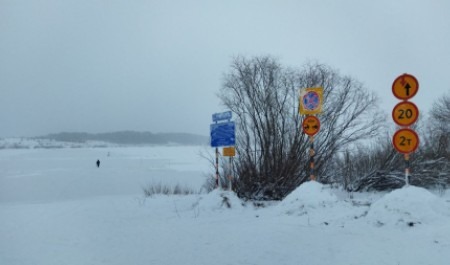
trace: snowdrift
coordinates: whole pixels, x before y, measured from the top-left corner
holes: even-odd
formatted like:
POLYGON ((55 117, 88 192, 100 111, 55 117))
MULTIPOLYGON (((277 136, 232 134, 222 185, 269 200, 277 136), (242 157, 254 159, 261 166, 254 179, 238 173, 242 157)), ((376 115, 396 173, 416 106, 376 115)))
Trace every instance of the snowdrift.
POLYGON ((307 224, 319 224, 330 225, 334 224, 343 226, 345 222, 358 219, 366 214, 367 207, 361 207, 353 206, 351 202, 341 200, 334 194, 332 190, 321 184, 314 181, 304 183, 287 196, 278 206, 279 211, 283 214, 294 216, 305 217, 307 224))
POLYGON ((319 224, 332 225, 334 224, 343 226, 353 221, 362 220, 378 227, 386 225, 403 226, 408 226, 412 227, 421 224, 433 224, 444 223, 450 221, 450 205, 440 198, 425 189, 412 186, 407 187, 393 191, 385 195, 370 205, 356 203, 338 198, 330 188, 314 181, 304 183, 290 194, 277 206, 281 214, 303 218, 308 225, 321 225, 319 224))
POLYGON ((294 210, 298 205, 304 205, 313 208, 330 206, 338 202, 338 198, 328 190, 325 190, 324 186, 320 183, 313 181, 309 181, 311 182, 306 182, 300 186, 292 192, 281 202, 280 206, 290 209, 292 205, 294 210))
POLYGON ((413 226, 417 224, 431 224, 450 217, 450 209, 448 205, 426 189, 410 186, 408 186, 391 192, 372 204, 366 218, 369 222, 378 226, 389 225, 406 225, 413 226))
POLYGON ((198 208, 200 211, 204 211, 208 212, 212 211, 235 210, 244 209, 244 203, 232 192, 217 189, 207 194, 200 196, 196 203, 194 204, 194 208, 198 208))

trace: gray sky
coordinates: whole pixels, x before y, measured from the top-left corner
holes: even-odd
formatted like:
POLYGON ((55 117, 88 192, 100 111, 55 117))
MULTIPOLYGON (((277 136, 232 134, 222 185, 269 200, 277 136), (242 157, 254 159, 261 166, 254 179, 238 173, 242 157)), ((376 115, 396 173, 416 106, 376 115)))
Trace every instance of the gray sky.
POLYGON ((391 0, 365 1, 358 0, 260 1, 231 0, 221 1, 208 0, 200 1, 176 0, 159 1, 69 0, 0 0, 0 137, 21 136, 33 136, 65 131, 103 132, 125 130, 161 132, 187 132, 208 135, 212 114, 224 110, 216 95, 234 56, 274 55, 286 66, 299 67, 308 61, 317 61, 339 69, 341 73, 355 77, 380 96, 383 109, 389 114, 398 101, 391 93, 391 84, 397 76, 406 72, 416 76, 420 84, 419 92, 413 100, 422 112, 429 110, 432 102, 450 90, 450 0, 425 0, 421 1, 391 0))

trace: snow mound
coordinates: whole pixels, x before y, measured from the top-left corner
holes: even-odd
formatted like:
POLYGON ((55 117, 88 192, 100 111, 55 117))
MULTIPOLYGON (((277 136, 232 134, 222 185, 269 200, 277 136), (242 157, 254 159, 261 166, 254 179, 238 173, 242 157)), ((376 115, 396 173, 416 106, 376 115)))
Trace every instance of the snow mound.
POLYGON ((281 202, 280 206, 284 208, 292 208, 292 206, 298 206, 302 205, 310 207, 315 208, 332 204, 337 202, 338 200, 337 196, 333 194, 321 184, 317 182, 313 181, 309 181, 304 183, 292 192, 281 202))
POLYGON ((408 186, 391 192, 372 204, 367 215, 367 219, 369 222, 378 226, 389 225, 404 225, 413 226, 417 224, 429 224, 443 219, 443 217, 449 217, 450 210, 447 204, 433 194, 425 189, 412 186, 408 186))
POLYGON ((236 195, 236 194, 230 191, 225 191, 217 189, 205 195, 199 197, 198 201, 194 205, 194 207, 198 207, 201 211, 214 211, 226 209, 243 209, 243 203, 236 195))
POLYGON ((278 206, 278 208, 281 212, 281 214, 286 214, 292 216, 302 217, 307 224, 342 225, 351 220, 355 220, 365 215, 367 208, 365 207, 358 207, 356 208, 346 201, 340 200, 337 197, 330 188, 314 181, 310 181, 303 184, 287 196, 278 206))

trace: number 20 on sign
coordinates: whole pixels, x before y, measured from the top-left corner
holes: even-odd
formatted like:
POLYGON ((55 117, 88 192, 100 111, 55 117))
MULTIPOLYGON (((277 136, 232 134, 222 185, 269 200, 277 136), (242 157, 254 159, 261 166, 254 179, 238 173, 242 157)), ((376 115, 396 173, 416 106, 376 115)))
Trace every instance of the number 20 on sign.
POLYGON ((413 124, 417 121, 419 115, 419 111, 417 107, 413 102, 407 101, 402 101, 395 106, 392 112, 392 117, 394 121, 394 122, 400 126, 409 126, 413 124))

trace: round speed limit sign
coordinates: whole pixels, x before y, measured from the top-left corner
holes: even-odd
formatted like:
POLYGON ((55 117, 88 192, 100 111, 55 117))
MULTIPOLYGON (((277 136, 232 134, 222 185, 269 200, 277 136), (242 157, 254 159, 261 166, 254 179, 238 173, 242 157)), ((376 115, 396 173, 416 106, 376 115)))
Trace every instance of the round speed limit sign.
POLYGON ((392 117, 395 123, 400 126, 409 126, 413 124, 417 121, 419 114, 419 110, 417 106, 412 102, 408 101, 404 101, 399 103, 394 107, 394 108, 392 112, 392 117))

